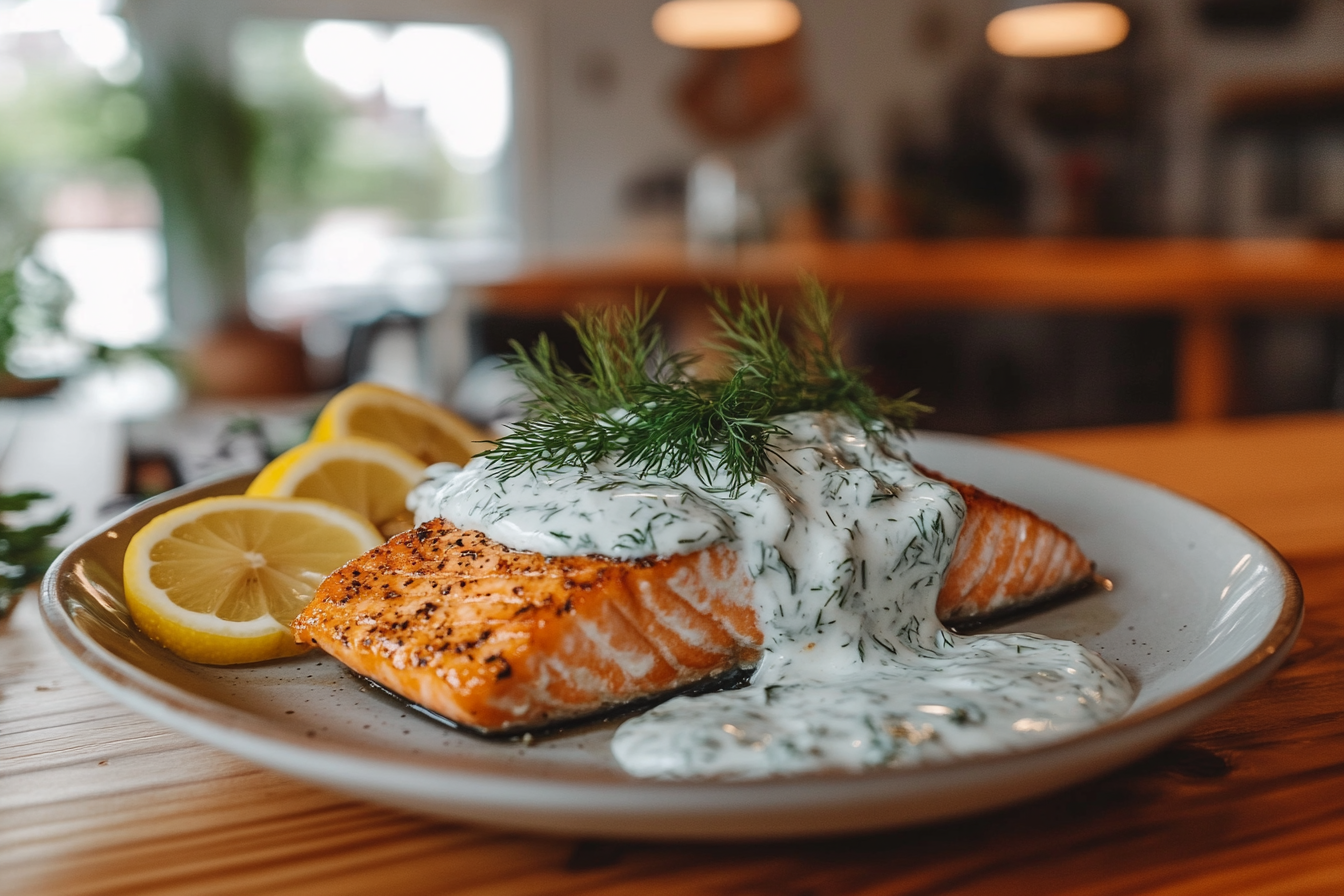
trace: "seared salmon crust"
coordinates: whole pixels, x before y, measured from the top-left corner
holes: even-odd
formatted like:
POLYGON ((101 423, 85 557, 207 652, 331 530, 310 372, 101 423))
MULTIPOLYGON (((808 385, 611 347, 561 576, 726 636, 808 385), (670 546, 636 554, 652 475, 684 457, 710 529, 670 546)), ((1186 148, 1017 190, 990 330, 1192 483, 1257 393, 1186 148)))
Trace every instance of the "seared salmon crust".
POLYGON ((751 585, 735 553, 719 545, 688 555, 624 561, 585 556, 553 557, 509 550, 479 532, 459 530, 440 518, 398 536, 331 574, 292 626, 298 640, 318 645, 360 674, 449 719, 482 730, 536 727, 597 712, 632 700, 677 689, 758 661, 762 636, 756 622, 751 585))

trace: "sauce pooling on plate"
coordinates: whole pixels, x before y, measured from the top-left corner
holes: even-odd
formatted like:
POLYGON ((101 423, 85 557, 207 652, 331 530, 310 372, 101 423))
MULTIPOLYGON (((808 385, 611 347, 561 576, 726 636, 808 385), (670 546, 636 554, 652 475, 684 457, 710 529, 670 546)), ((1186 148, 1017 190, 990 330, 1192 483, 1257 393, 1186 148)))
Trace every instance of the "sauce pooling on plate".
POLYGON ((702 483, 694 474, 651 480, 614 463, 501 477, 483 457, 464 468, 441 466, 409 498, 418 520, 442 516, 518 550, 628 558, 690 552, 724 541, 747 560, 764 641, 763 657, 748 688, 694 697, 677 697, 619 726, 611 747, 617 760, 631 775, 671 779, 716 776, 747 778, 819 770, 906 766, 1020 749, 1080 733, 1122 715, 1134 700, 1133 687, 1121 672, 1079 644, 1030 634, 954 635, 937 622, 934 605, 966 510, 954 487, 918 473, 890 430, 869 431, 836 414, 808 413, 781 417, 768 472, 736 494, 723 482, 702 483))

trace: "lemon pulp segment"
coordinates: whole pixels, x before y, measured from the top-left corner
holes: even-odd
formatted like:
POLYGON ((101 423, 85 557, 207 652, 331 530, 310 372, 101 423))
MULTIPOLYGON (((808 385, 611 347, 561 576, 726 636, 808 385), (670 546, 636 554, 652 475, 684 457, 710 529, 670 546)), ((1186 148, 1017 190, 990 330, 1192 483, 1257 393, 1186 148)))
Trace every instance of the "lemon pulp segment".
POLYGON ((427 419, 370 405, 354 408, 349 417, 349 428, 352 434, 378 438, 394 443, 427 463, 443 461, 465 464, 471 455, 469 448, 427 419))
POLYGON ((293 492, 293 496, 319 498, 348 506, 362 513, 381 531, 393 526, 393 534, 409 528, 413 519, 405 504, 406 494, 413 485, 391 470, 353 460, 333 461, 296 483, 293 492))
POLYGON ((286 624, 301 610, 325 575, 363 551, 362 541, 349 532, 313 527, 310 515, 266 509, 256 509, 206 515, 180 525, 150 548, 150 580, 177 606, 190 611, 212 615, 226 621, 243 622, 267 615, 286 624))
POLYGON ((487 447, 483 442, 486 436, 465 420, 437 405, 419 397, 370 383, 360 383, 349 387, 331 399, 318 417, 311 435, 312 441, 324 441, 347 436, 358 436, 392 443, 418 458, 425 464, 446 461, 464 465, 470 457, 487 447))
POLYGON ((295 643, 288 626, 329 572, 382 542, 381 536, 364 519, 346 509, 315 500, 233 497, 203 499, 167 512, 152 520, 129 541, 124 564, 125 597, 133 620, 151 638, 189 661, 218 664, 253 662, 302 652, 306 648, 295 643))
POLYGON ((346 507, 369 519, 386 537, 404 531, 413 525, 412 515, 406 507, 406 495, 422 478, 424 466, 418 459, 390 444, 362 438, 339 438, 331 441, 303 443, 278 457, 259 473, 247 490, 247 494, 257 496, 314 498, 346 507))

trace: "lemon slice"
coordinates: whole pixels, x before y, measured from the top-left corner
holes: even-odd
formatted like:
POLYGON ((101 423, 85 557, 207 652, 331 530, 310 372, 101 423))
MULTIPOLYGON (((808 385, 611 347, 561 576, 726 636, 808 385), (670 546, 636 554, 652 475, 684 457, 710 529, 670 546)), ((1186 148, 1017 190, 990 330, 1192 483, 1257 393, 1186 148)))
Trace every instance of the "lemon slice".
POLYGON ((266 497, 292 497, 313 498, 340 505, 364 516, 387 537, 411 528, 414 521, 406 506, 407 493, 421 481, 425 466, 417 459, 391 444, 364 438, 341 438, 323 442, 307 441, 274 459, 257 475, 246 491, 247 495, 266 497))
POLYGON ((160 514, 129 541, 123 567, 126 599, 133 620, 144 633, 179 656, 195 662, 221 665, 253 662, 301 653, 308 648, 296 644, 288 626, 327 574, 383 541, 365 519, 346 509, 315 500, 231 496, 203 499, 160 514))
POLYGON ((480 443, 489 437, 458 416, 425 399, 372 383, 358 383, 345 389, 330 400, 316 419, 310 441, 323 441, 352 436, 366 437, 392 443, 428 464, 445 461, 461 464, 490 446, 480 443))

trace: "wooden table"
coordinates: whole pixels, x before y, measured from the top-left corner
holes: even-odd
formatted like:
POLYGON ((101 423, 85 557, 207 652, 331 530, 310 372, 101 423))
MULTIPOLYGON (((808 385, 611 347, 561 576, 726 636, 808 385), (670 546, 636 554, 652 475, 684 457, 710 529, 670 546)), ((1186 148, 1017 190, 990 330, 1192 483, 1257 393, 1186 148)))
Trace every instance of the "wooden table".
POLYGON ((845 293, 847 310, 868 315, 936 309, 1078 312, 1161 312, 1175 314, 1181 321, 1176 389, 1178 416, 1191 421, 1225 416, 1234 384, 1231 320, 1239 311, 1344 310, 1344 243, 1277 240, 998 240, 755 244, 711 255, 689 254, 683 246, 633 251, 620 257, 546 264, 483 290, 485 307, 517 313, 559 313, 583 304, 629 301, 637 287, 649 292, 667 290, 666 310, 684 343, 697 344, 705 328, 703 288, 706 284, 732 288, 742 282, 756 283, 778 298, 796 290, 799 272, 812 272, 824 283, 845 293))
POLYGON ((1266 684, 1166 749, 1130 768, 1038 801, 967 820, 871 835, 775 844, 647 844, 546 838, 479 829, 384 809, 294 781, 197 743, 121 707, 66 666, 42 630, 31 595, 0 628, 0 891, 9 896, 69 894, 439 894, 899 894, 1251 894, 1344 892, 1344 415, 1020 436, 1014 440, 1146 475, 1236 514, 1275 541, 1303 573, 1307 604, 1306 624, 1288 663, 1266 684), (1280 477, 1265 488, 1264 469, 1280 477))

